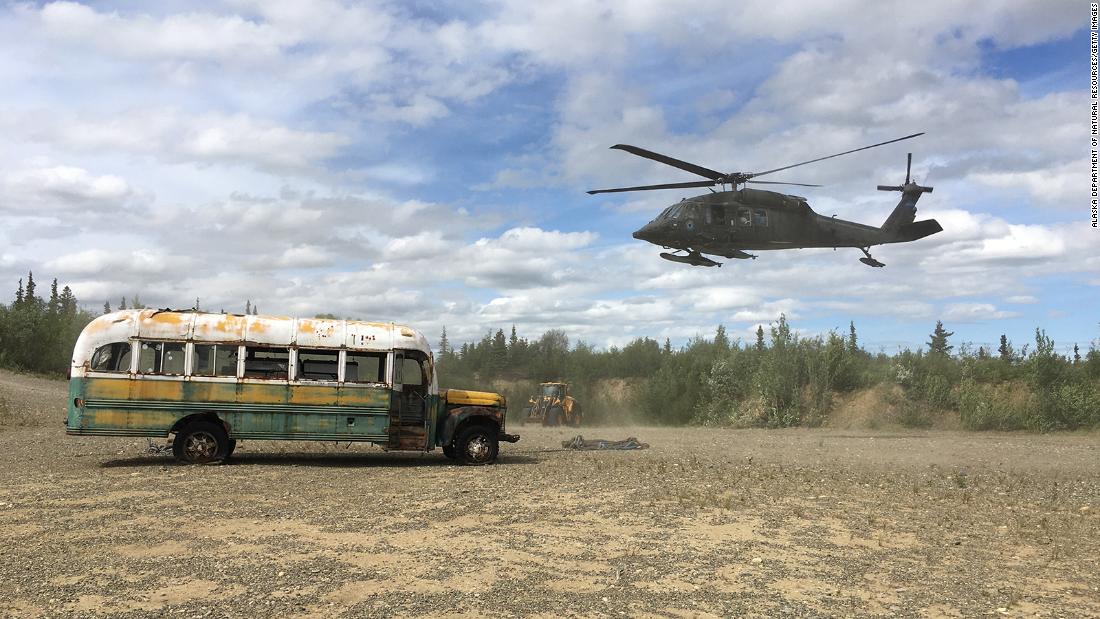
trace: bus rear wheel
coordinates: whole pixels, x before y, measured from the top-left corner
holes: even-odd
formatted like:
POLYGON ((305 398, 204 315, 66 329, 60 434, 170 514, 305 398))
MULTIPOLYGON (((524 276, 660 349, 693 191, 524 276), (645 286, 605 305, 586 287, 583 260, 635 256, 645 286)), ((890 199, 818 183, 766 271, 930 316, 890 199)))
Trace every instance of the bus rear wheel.
POLYGON ((496 429, 488 425, 477 424, 466 428, 460 432, 454 443, 455 447, 456 458, 468 465, 484 465, 493 463, 498 455, 499 447, 496 429))
POLYGON ((230 441, 223 427, 217 424, 207 421, 196 421, 187 425, 178 432, 173 442, 173 452, 176 459, 182 462, 192 464, 199 464, 223 460, 227 457, 230 450, 230 441))

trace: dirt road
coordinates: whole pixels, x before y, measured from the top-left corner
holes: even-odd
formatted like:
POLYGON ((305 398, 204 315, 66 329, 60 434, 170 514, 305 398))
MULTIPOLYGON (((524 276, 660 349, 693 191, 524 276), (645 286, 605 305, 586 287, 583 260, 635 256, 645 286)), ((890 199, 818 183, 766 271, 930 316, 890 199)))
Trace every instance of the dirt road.
POLYGON ((0 398, 23 411, 22 397, 36 399, 41 424, 0 427, 0 616, 371 617, 587 616, 676 617, 747 616, 1100 616, 1100 517, 1100 435, 1041 436, 951 433, 870 433, 825 430, 757 431, 649 428, 584 428, 586 437, 638 438, 652 447, 639 452, 568 452, 559 445, 577 431, 516 427, 523 440, 503 447, 499 464, 478 468, 456 466, 439 454, 392 454, 370 446, 245 442, 227 465, 179 466, 165 456, 147 454, 147 440, 65 437, 60 422, 65 383, 48 381, 22 391, 9 375, 0 379, 0 398))

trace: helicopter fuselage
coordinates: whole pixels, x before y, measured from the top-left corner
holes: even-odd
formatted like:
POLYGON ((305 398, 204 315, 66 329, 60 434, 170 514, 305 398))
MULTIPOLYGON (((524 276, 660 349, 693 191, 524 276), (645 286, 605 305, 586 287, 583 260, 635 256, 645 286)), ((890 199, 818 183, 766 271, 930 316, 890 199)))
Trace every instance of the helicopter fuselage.
POLYGON ((738 258, 749 257, 739 250, 773 250, 794 248, 863 247, 901 241, 896 236, 880 228, 832 217, 825 217, 813 211, 803 197, 743 187, 739 190, 716 192, 687 198, 665 210, 652 221, 633 233, 634 238, 665 247, 738 258))

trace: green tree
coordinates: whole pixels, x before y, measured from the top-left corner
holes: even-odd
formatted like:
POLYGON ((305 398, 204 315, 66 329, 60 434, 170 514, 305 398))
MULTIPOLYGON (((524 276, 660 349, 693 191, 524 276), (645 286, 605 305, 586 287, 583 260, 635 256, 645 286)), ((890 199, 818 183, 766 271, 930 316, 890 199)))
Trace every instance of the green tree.
POLYGON ((998 350, 999 358, 1006 363, 1010 363, 1014 361, 1015 357, 1015 352, 1010 341, 1007 338, 1006 334, 1001 334, 998 350))
POLYGON ((714 343, 715 347, 720 351, 729 351, 730 343, 724 325, 719 324, 717 328, 714 343))
POLYGON ((438 347, 439 357, 442 359, 448 356, 450 351, 450 344, 447 336, 446 327, 443 325, 438 347))
POLYGON ((928 343, 930 355, 949 356, 953 347, 947 343, 949 337, 955 334, 952 332, 948 332, 943 326, 943 322, 938 320, 928 343))

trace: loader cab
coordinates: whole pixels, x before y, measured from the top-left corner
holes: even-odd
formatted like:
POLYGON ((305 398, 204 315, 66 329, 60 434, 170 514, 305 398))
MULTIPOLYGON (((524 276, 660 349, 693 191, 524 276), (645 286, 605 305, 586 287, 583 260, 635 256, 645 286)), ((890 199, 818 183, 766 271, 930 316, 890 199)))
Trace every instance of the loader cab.
POLYGON ((565 385, 554 383, 546 383, 541 386, 541 395, 545 397, 556 398, 561 398, 568 394, 565 385))

